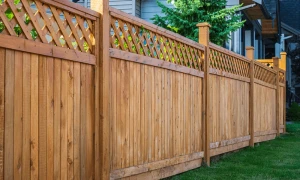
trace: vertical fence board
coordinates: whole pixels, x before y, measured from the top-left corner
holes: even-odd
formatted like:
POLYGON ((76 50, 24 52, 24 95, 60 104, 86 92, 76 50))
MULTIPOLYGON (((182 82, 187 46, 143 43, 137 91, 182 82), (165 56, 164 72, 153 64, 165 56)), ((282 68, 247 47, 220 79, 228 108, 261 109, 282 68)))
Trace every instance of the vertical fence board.
POLYGON ((62 87, 61 82, 62 82, 61 78, 62 70, 61 66, 62 62, 60 59, 54 59, 54 84, 53 82, 54 88, 54 123, 53 121, 54 132, 53 136, 54 140, 54 147, 53 151, 54 157, 54 179, 60 179, 61 177, 61 151, 60 144, 61 146, 61 85, 62 87))
POLYGON ((31 162, 30 161, 30 157, 31 129, 31 79, 31 57, 29 53, 23 53, 23 88, 23 105, 22 103, 23 109, 23 145, 22 152, 23 150, 22 169, 22 179, 30 179, 31 174, 30 169, 31 162))
POLYGON ((68 73, 67 82, 66 82, 68 87, 67 102, 67 157, 68 169, 67 174, 68 179, 74 179, 74 133, 74 114, 73 110, 74 106, 74 69, 73 67, 74 63, 70 62, 68 62, 68 73))
POLYGON ((87 91, 86 80, 86 69, 87 65, 81 64, 81 71, 80 75, 81 81, 81 87, 80 92, 81 90, 80 103, 80 108, 81 126, 80 132, 81 134, 80 144, 81 154, 81 179, 86 179, 87 177, 86 165, 87 161, 87 151, 86 147, 87 143, 87 135, 86 137, 87 131, 87 110, 86 106, 87 99, 86 95, 87 91))
POLYGON ((55 86, 54 81, 54 62, 53 58, 49 57, 48 56, 46 60, 47 66, 47 75, 46 79, 47 83, 46 89, 47 87, 47 107, 46 105, 47 111, 47 161, 46 159, 47 165, 47 179, 53 179, 54 177, 54 148, 54 138, 53 140, 54 126, 53 122, 54 114, 54 101, 53 96, 54 98, 54 92, 53 87, 55 86))
POLYGON ((5 125, 5 142, 12 142, 10 143, 5 143, 4 156, 4 179, 13 179, 14 177, 14 120, 14 105, 15 73, 15 56, 14 51, 10 50, 6 50, 5 70, 5 125))
POLYGON ((5 89, 5 58, 6 60, 5 53, 5 49, 1 48, 0 49, 0 179, 4 179, 4 152, 5 146, 4 148, 5 130, 5 89))
POLYGON ((15 71, 14 100, 14 152, 14 179, 22 179, 22 158, 23 132, 23 120, 22 122, 23 116, 23 107, 22 109, 23 103, 23 86, 22 88, 23 82, 23 70, 22 72, 23 66, 23 53, 21 52, 16 51, 15 54, 15 67, 16 71, 15 71))
POLYGON ((39 89, 38 87, 39 94, 39 98, 38 96, 39 102, 39 123, 38 134, 39 146, 39 150, 38 154, 39 158, 38 164, 39 168, 39 179, 45 178, 47 175, 47 78, 47 61, 46 57, 40 55, 39 60, 39 68, 38 73, 39 71, 38 77, 39 81, 38 83, 39 89))
POLYGON ((61 126, 60 124, 61 132, 61 166, 61 179, 67 179, 68 177, 68 132, 67 128, 68 118, 68 105, 69 87, 69 62, 65 61, 62 61, 61 84, 61 126))
POLYGON ((31 77, 30 75, 31 81, 31 105, 30 103, 31 109, 31 123, 30 121, 31 129, 31 153, 30 151, 31 157, 31 179, 38 179, 39 175, 39 164, 38 166, 39 158, 39 94, 39 60, 38 55, 33 55, 32 53, 31 58, 31 77))
POLYGON ((81 174, 80 167, 81 162, 80 155, 81 151, 80 143, 81 145, 80 137, 81 139, 80 127, 81 123, 80 114, 80 107, 81 109, 80 102, 80 94, 81 96, 80 86, 81 80, 80 63, 74 63, 74 83, 73 81, 74 87, 74 101, 73 107, 74 119, 73 129, 74 135, 73 139, 74 149, 74 178, 75 180, 79 180, 81 178, 81 174))

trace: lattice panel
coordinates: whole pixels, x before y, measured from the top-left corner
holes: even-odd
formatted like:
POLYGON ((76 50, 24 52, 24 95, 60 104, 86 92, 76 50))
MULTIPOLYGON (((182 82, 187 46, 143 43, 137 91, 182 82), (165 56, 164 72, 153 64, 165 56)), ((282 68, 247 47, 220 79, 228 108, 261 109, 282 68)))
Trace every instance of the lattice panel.
POLYGON ((285 85, 285 73, 281 71, 279 71, 279 81, 280 83, 284 83, 285 85))
POLYGON ((250 63, 251 62, 244 59, 242 59, 227 50, 224 49, 219 47, 217 49, 216 45, 210 45, 209 59, 210 61, 210 67, 218 70, 223 71, 234 74, 239 75, 245 77, 249 77, 250 63))
POLYGON ((254 69, 254 78, 255 78, 264 82, 274 85, 276 85, 276 78, 277 74, 274 70, 270 69, 264 65, 258 62, 255 62, 254 69))
POLYGON ((165 32, 155 32, 147 29, 146 27, 131 23, 125 20, 112 16, 111 19, 111 48, 113 48, 138 54, 174 63, 180 65, 203 71, 204 51, 193 46, 188 45, 169 37, 162 35, 165 32))
POLYGON ((93 47, 95 43, 94 36, 94 21, 85 17, 79 15, 41 2, 38 0, 0 0, 0 34, 4 34, 45 43, 76 50, 89 53, 93 53, 93 47))

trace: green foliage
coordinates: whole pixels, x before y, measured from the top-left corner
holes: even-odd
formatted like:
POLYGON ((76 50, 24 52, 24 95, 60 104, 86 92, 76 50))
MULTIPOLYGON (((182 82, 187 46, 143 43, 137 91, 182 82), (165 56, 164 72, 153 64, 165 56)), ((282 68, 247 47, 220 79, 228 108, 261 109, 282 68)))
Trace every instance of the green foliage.
POLYGON ((34 29, 33 28, 30 32, 31 35, 34 40, 37 38, 38 34, 36 30, 34 29))
POLYGON ((21 33, 22 35, 22 30, 20 26, 17 24, 14 28, 15 33, 19 36, 21 33))
POLYGON ((9 21, 10 20, 14 17, 14 15, 11 9, 9 7, 5 12, 5 14, 9 21))
MULTIPOLYGON (((162 8, 162 12, 166 15, 162 17, 156 15, 152 19, 156 25, 160 26, 167 29, 180 34, 186 37, 195 41, 198 41, 198 28, 195 26, 199 23, 203 22, 207 22, 211 25, 210 34, 210 40, 214 43, 221 45, 230 38, 230 33, 242 27, 245 21, 241 21, 241 15, 236 13, 237 9, 242 5, 225 8, 226 4, 226 0, 174 0, 175 8, 169 8, 157 1, 158 5, 162 8)), ((169 4, 172 0, 168 0, 169 4)))
MULTIPOLYGON (((0 34, 5 28, 5 26, 3 22, 0 22, 0 34)), ((0 0, 0 1, 1 1, 2 0, 0 0)))
POLYGON ((14 4, 16 5, 20 3, 20 0, 14 0, 14 4))
POLYGON ((297 103, 293 102, 295 103, 292 103, 291 107, 287 109, 287 119, 289 120, 296 121, 300 121, 300 107, 297 103))

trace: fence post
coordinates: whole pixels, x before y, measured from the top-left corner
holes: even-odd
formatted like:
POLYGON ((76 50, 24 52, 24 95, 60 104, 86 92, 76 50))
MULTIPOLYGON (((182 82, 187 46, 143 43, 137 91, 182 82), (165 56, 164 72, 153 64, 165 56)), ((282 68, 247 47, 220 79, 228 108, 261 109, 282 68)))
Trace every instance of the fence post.
POLYGON ((203 128, 204 136, 204 152, 205 156, 204 159, 207 165, 210 166, 210 138, 209 140, 210 134, 209 130, 210 128, 208 111, 209 103, 210 103, 209 98, 209 92, 210 94, 209 87, 209 64, 210 66, 209 59, 209 30, 211 26, 207 23, 200 23, 196 25, 199 29, 199 43, 205 46, 204 68, 203 95, 203 110, 204 130, 203 128))
POLYGON ((280 94, 279 77, 279 58, 277 57, 273 57, 273 60, 274 68, 276 71, 276 104, 275 102, 276 108, 275 106, 276 110, 276 122, 277 136, 281 135, 280 134, 280 129, 279 112, 279 100, 280 94))
POLYGON ((109 10, 109 0, 91 0, 91 9, 100 13, 101 14, 100 18, 95 25, 95 33, 96 45, 95 51, 97 59, 95 70, 95 135, 95 141, 94 145, 95 153, 95 179, 110 179, 110 121, 109 116, 110 94, 110 69, 109 42, 110 33, 109 10))
POLYGON ((246 47, 246 57, 251 60, 250 67, 250 90, 249 107, 249 124, 250 140, 250 146, 253 147, 254 147, 254 47, 248 46, 250 47, 246 47))
POLYGON ((285 52, 281 52, 280 55, 281 57, 279 63, 279 68, 285 71, 286 71, 286 59, 287 53, 285 52))

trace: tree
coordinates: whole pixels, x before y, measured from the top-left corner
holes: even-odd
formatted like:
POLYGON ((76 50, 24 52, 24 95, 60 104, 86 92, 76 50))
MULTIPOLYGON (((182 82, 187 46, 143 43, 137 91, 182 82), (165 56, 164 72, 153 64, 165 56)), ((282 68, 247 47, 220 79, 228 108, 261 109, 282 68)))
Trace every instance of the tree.
POLYGON ((292 72, 294 76, 294 80, 296 84, 300 83, 300 40, 296 38, 294 38, 289 42, 292 42, 293 43, 295 47, 290 51, 288 52, 288 56, 291 58, 292 62, 292 72))
MULTIPOLYGON (((165 5, 158 1, 157 2, 165 16, 161 16, 155 15, 152 19, 156 25, 160 26, 167 29, 180 34, 186 37, 195 41, 198 41, 198 29, 196 25, 201 22, 207 22, 211 25, 210 34, 210 40, 214 43, 221 45, 230 38, 230 33, 242 27, 245 21, 241 21, 241 15, 235 12, 241 7, 241 5, 230 7, 232 8, 225 8, 226 4, 226 0, 173 0, 174 8, 169 8, 165 6, 165 5)), ((171 0, 168 0, 168 3, 171 3, 171 0)))

